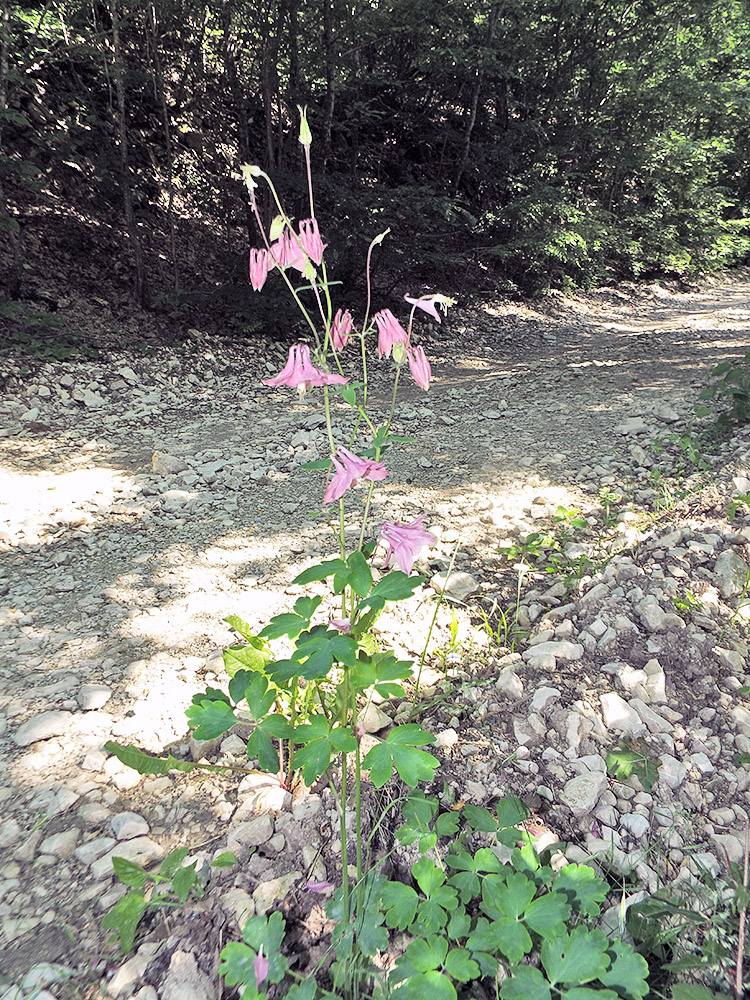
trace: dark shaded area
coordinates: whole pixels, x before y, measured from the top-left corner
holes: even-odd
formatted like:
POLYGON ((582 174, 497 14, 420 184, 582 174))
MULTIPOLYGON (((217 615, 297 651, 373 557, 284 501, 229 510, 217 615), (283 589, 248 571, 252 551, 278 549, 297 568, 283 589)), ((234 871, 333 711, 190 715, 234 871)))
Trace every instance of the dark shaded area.
POLYGON ((286 335, 296 321, 277 282, 260 296, 251 293, 246 277, 246 248, 260 242, 237 171, 243 161, 257 162, 273 176, 290 215, 308 215, 296 104, 309 105, 319 215, 330 273, 343 284, 346 303, 362 280, 363 250, 377 232, 393 230, 376 259, 375 280, 380 295, 448 283, 453 294, 487 290, 523 295, 550 288, 590 287, 619 278, 682 277, 742 262, 746 258, 749 142, 746 96, 750 58, 747 0, 615 0, 429 3, 422 0, 344 6, 340 1, 164 0, 148 5, 110 0, 92 7, 73 0, 50 6, 7 1, 0 27, 0 227, 7 238, 0 241, 0 336, 39 352, 82 348, 67 312, 65 286, 84 296, 136 302, 154 311, 149 327, 249 333, 262 328, 286 335))

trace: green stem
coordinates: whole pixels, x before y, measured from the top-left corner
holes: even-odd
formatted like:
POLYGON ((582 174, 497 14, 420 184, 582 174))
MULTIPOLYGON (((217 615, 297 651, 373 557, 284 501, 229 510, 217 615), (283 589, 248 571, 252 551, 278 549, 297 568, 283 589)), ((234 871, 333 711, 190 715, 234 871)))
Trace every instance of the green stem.
POLYGON ((445 590, 451 575, 455 561, 460 542, 457 540, 449 565, 445 582, 438 596, 430 623, 425 641, 420 658, 418 672, 415 681, 414 691, 411 710, 408 721, 411 722, 416 710, 416 702, 419 690, 419 686, 429 644, 436 620, 439 609, 444 599, 445 590))

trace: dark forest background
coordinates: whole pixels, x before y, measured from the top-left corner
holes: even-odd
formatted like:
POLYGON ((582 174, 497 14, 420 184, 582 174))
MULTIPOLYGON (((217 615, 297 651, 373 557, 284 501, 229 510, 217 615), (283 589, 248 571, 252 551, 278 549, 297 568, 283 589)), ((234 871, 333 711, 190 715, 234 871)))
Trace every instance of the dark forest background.
POLYGON ((237 173, 242 162, 258 163, 274 176, 291 214, 307 215, 296 106, 308 105, 319 217, 337 279, 361 283, 363 251, 372 236, 390 226, 393 231, 378 259, 380 289, 496 292, 526 295, 550 288, 592 287, 617 280, 689 276, 745 262, 750 251, 750 3, 746 0, 133 0, 49 0, 44 5, 4 1, 0 59, 0 310, 17 324, 32 307, 53 313, 62 282, 86 295, 111 286, 152 311, 206 311, 246 330, 283 317, 272 291, 254 298, 247 281, 247 248, 260 242, 237 173))

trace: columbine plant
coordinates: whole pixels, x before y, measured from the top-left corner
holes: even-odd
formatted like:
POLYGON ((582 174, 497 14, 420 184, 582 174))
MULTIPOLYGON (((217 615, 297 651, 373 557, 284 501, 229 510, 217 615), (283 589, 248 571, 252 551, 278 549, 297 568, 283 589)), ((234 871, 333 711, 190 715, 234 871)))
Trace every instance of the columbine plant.
MULTIPOLYGON (((245 641, 224 651, 229 692, 210 688, 194 697, 187 713, 196 740, 215 739, 248 714, 255 724, 246 753, 287 788, 296 774, 309 786, 325 773, 338 799, 342 881, 325 908, 334 925, 331 937, 333 960, 325 970, 335 992, 320 990, 312 973, 304 979, 290 968, 282 952, 285 922, 280 913, 252 916, 243 930, 243 940, 224 947, 220 969, 228 986, 243 985, 242 1000, 257 1000, 297 979, 285 992, 289 1000, 366 995, 406 1000, 455 1000, 461 995, 488 995, 485 984, 503 999, 641 1000, 647 990, 644 961, 627 945, 610 942, 600 930, 587 930, 582 923, 597 916, 607 887, 588 867, 569 866, 559 875, 540 863, 523 828, 528 813, 517 799, 500 800, 496 818, 485 809, 464 806, 462 834, 457 812, 444 812, 415 786, 432 778, 439 761, 424 749, 435 738, 415 724, 400 725, 363 755, 363 710, 374 692, 385 698, 404 694, 401 682, 415 675, 412 664, 381 648, 372 628, 386 603, 410 598, 423 579, 412 572, 421 549, 436 540, 424 526, 425 513, 406 524, 385 520, 378 532, 384 551, 382 573, 371 564, 379 539, 368 529, 375 485, 388 477, 388 452, 401 439, 391 433, 400 375, 407 366, 418 386, 428 390, 432 373, 423 349, 412 342, 413 318, 419 308, 437 320, 452 301, 443 295, 405 297, 411 308, 406 328, 388 308, 371 315, 370 264, 373 250, 387 234, 378 235, 367 250, 367 302, 359 327, 348 308, 333 301, 323 243, 315 216, 310 166, 310 133, 303 111, 300 134, 307 167, 310 217, 293 226, 269 177, 257 166, 242 168, 264 246, 250 251, 249 270, 252 287, 259 291, 276 270, 299 306, 310 333, 309 342, 292 345, 286 366, 265 385, 321 394, 330 456, 307 467, 326 471, 321 501, 332 516, 338 555, 301 572, 293 582, 302 586, 329 581, 335 604, 325 608, 321 594, 299 596, 291 611, 274 616, 258 634, 236 615, 225 619, 245 641), (405 823, 395 834, 401 845, 417 844, 420 856, 411 869, 416 887, 388 880, 369 864, 360 806, 362 771, 367 769, 373 786, 382 787, 396 772, 412 791, 398 803, 405 823), (388 419, 377 427, 368 412, 368 340, 377 336, 378 358, 390 358, 395 369, 388 419), (355 545, 347 546, 347 504, 360 483, 365 490, 355 545), (406 932, 411 941, 389 971, 377 954, 389 946, 389 929, 406 932), (258 182, 267 183, 279 213, 266 230, 257 205, 258 182), (342 356, 358 340, 364 380, 356 385, 343 373, 342 356), (331 409, 336 400, 350 406, 353 426, 344 440, 335 432, 331 409), (356 876, 350 885, 349 834, 354 833, 356 876), (466 839, 490 838, 486 847, 468 851, 466 839), (354 831, 347 830, 347 805, 354 799, 354 831), (494 847, 513 848, 510 864, 499 857, 494 847), (286 642, 283 652, 270 648, 277 639, 286 642), (543 971, 527 963, 536 954, 543 971), (297 287, 295 271, 304 276, 305 284, 297 287)), ((106 746, 142 774, 220 766, 154 758, 132 747, 106 746)), ((310 882, 310 892, 331 891, 330 883, 310 882)))

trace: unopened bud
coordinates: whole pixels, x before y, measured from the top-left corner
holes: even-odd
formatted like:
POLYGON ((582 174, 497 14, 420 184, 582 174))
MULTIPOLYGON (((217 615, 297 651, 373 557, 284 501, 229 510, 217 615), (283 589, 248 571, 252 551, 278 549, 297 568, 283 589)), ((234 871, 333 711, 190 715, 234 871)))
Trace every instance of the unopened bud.
POLYGON ((312 135, 307 120, 307 108, 298 105, 298 109, 300 113, 300 118, 299 141, 302 145, 309 147, 312 142, 312 135))
POLYGON ((403 342, 400 341, 393 343, 392 354, 394 361, 397 365, 403 364, 406 358, 406 346, 403 342))
POLYGON ((273 242, 279 239, 284 229, 285 223, 283 217, 278 214, 272 221, 270 226, 269 235, 270 241, 273 242))

